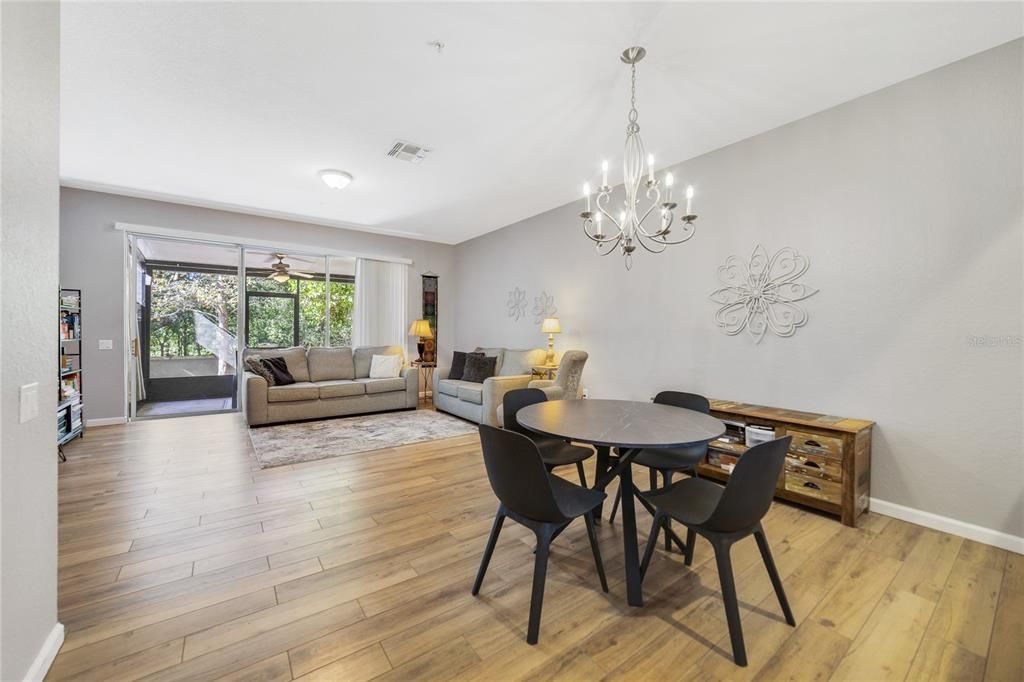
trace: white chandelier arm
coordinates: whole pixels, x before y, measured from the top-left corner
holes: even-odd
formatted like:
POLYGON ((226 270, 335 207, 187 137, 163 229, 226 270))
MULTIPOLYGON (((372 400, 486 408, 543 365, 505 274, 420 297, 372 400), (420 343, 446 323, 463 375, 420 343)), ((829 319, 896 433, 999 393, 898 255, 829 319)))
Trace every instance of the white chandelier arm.
POLYGON ((599 244, 607 243, 621 238, 622 234, 620 230, 616 235, 599 238, 588 230, 588 226, 594 224, 594 220, 587 218, 584 222, 583 228, 586 236, 593 241, 599 244))
POLYGON ((650 237, 644 238, 642 237, 636 240, 644 249, 651 253, 657 254, 661 253, 666 249, 666 245, 661 243, 657 240, 650 237), (652 243, 661 244, 661 249, 653 249, 646 243, 649 239, 652 243))
POLYGON ((602 243, 595 244, 597 252, 600 256, 606 256, 618 249, 617 248, 622 238, 621 234, 613 239, 604 240, 608 242, 613 242, 603 253, 601 250, 602 243))
POLYGON ((664 233, 661 237, 651 237, 655 240, 666 245, 671 245, 680 244, 689 240, 695 233, 695 228, 691 221, 683 221, 684 226, 682 229, 683 237, 677 240, 669 240, 664 237, 664 233))
POLYGON ((653 237, 663 232, 664 227, 654 232, 650 232, 643 227, 643 224, 655 208, 662 207, 660 190, 656 183, 649 186, 646 193, 648 199, 650 199, 653 191, 654 198, 651 204, 639 219, 637 224, 638 232, 648 237, 653 237))

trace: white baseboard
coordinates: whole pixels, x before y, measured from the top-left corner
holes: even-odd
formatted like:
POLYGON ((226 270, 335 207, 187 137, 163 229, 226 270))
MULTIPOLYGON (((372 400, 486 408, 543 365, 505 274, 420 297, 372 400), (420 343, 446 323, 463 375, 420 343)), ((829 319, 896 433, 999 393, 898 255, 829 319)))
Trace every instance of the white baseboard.
POLYGON ((126 423, 127 419, 124 417, 112 417, 110 418, 86 418, 85 423, 86 427, 96 427, 121 424, 126 423))
POLYGON ((54 660, 64 641, 64 625, 58 622, 50 632, 36 656, 24 678, 26 682, 42 682, 54 660))
POLYGON ((877 513, 972 540, 1004 549, 1017 553, 1024 554, 1024 537, 1017 536, 905 506, 878 499, 873 497, 870 501, 870 510, 877 513))

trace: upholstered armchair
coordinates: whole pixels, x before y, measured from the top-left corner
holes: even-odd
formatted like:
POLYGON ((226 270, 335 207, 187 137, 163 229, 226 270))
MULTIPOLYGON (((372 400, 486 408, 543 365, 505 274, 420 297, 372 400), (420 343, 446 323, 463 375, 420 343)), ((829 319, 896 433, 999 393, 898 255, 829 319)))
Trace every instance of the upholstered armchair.
POLYGON ((584 366, 588 358, 588 352, 577 350, 568 350, 563 353, 559 366, 556 380, 534 380, 529 382, 528 387, 542 389, 550 400, 575 399, 579 397, 581 378, 584 366))

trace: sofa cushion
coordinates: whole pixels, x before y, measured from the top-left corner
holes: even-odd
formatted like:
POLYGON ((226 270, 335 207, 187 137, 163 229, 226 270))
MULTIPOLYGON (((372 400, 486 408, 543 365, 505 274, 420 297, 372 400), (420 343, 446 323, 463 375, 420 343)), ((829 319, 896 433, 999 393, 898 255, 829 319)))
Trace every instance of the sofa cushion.
POLYGON ((487 348, 477 347, 475 352, 482 352, 485 356, 492 357, 496 357, 497 359, 495 367, 495 375, 499 374, 502 368, 505 349, 503 348, 487 348))
POLYGON ((282 386, 280 385, 272 386, 268 388, 268 402, 287 402, 305 400, 315 400, 319 398, 319 388, 317 384, 306 381, 282 386))
POLYGON ((482 404, 482 384, 467 382, 464 382, 458 387, 457 396, 460 400, 477 404, 482 404))
POLYGON ((268 385, 288 385, 296 383, 294 376, 290 373, 288 365, 283 357, 276 356, 261 358, 259 362, 273 376, 273 381, 268 383, 268 385))
POLYGON ((310 376, 306 356, 306 348, 299 346, 294 348, 266 350, 261 352, 261 356, 265 358, 270 357, 283 357, 287 365, 289 372, 296 382, 310 382, 310 376))
POLYGON ((355 370, 352 349, 348 347, 324 348, 309 348, 307 357, 310 380, 316 382, 331 380, 355 379, 355 370))
POLYGON ((463 375, 467 356, 475 354, 482 355, 482 353, 470 353, 458 351, 454 351, 448 378, 455 380, 461 380, 463 375))
POLYGON ((501 376, 530 375, 532 371, 533 366, 543 365, 547 354, 545 350, 541 349, 526 349, 520 350, 510 349, 506 349, 503 355, 500 371, 497 373, 501 376))
POLYGON ((466 365, 463 380, 468 382, 481 383, 486 379, 491 377, 496 376, 496 369, 497 358, 493 356, 469 356, 466 361, 466 365))
POLYGON ((274 380, 273 375, 267 367, 263 364, 259 355, 251 355, 244 360, 245 370, 262 377, 267 382, 268 386, 274 385, 274 380))
POLYGON ((402 369, 403 359, 398 355, 383 355, 375 354, 372 356, 369 377, 372 379, 387 379, 398 378, 402 369))
MULTIPOLYGON (((438 382, 438 392, 442 394, 457 397, 459 387, 468 383, 470 383, 460 380, 445 379, 438 382)), ((469 384, 480 388, 481 384, 469 384)))
POLYGON ((362 378, 355 381, 364 385, 367 394, 372 394, 406 390, 406 380, 403 378, 384 378, 380 379, 362 378))
POLYGON ((353 380, 329 380, 316 383, 319 389, 319 397, 323 399, 332 398, 364 395, 366 392, 364 384, 353 380))
POLYGON ((397 355, 402 356, 404 361, 404 353, 401 346, 378 346, 374 347, 369 347, 355 348, 353 352, 356 378, 368 378, 373 355, 397 355))

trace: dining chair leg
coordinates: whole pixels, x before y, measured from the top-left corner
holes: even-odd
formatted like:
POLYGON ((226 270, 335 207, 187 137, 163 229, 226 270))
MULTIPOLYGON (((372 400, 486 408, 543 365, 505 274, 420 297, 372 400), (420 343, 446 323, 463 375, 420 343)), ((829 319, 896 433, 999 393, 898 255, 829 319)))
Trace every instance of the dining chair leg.
POLYGON ((730 555, 731 547, 729 543, 717 539, 712 541, 714 548, 732 648, 734 657, 734 661, 737 665, 746 667, 747 663, 736 590, 730 555))
POLYGON ((478 594, 499 535, 505 517, 503 507, 499 507, 494 520, 491 530, 472 590, 474 596, 478 594))
POLYGON ((617 489, 609 519, 609 523, 613 523, 615 518, 616 513, 620 504, 621 498, 621 488, 617 489))
POLYGON ((692 563, 696 541, 696 532, 688 527, 687 531, 686 546, 685 559, 684 564, 691 567, 692 563))
POLYGON ((595 529, 593 512, 588 512, 584 517, 591 547, 602 590, 607 593, 608 587, 595 529))
POLYGON ((774 562, 767 540, 764 534, 763 528, 759 526, 754 533, 758 547, 776 593, 781 608, 788 624, 792 626, 796 625, 791 609, 784 591, 783 585, 774 562))
POLYGON ((642 580, 645 577, 649 564, 658 541, 658 535, 662 527, 664 515, 658 510, 655 515, 642 562, 640 572, 642 580))
POLYGON ((588 487, 587 485, 583 463, 579 460, 576 465, 581 486, 585 488, 588 487))
POLYGON ((546 525, 536 531, 537 543, 529 619, 527 637, 527 643, 532 645, 537 643, 538 639, 543 600, 550 543, 553 529, 546 525))
MULTIPOLYGON (((669 531, 671 527, 671 518, 666 517, 664 522, 666 531, 665 536, 665 548, 666 552, 671 552, 672 540, 669 531)), ((671 485, 673 471, 669 470, 662 470, 661 472, 663 480, 663 488, 666 489, 671 485)))

